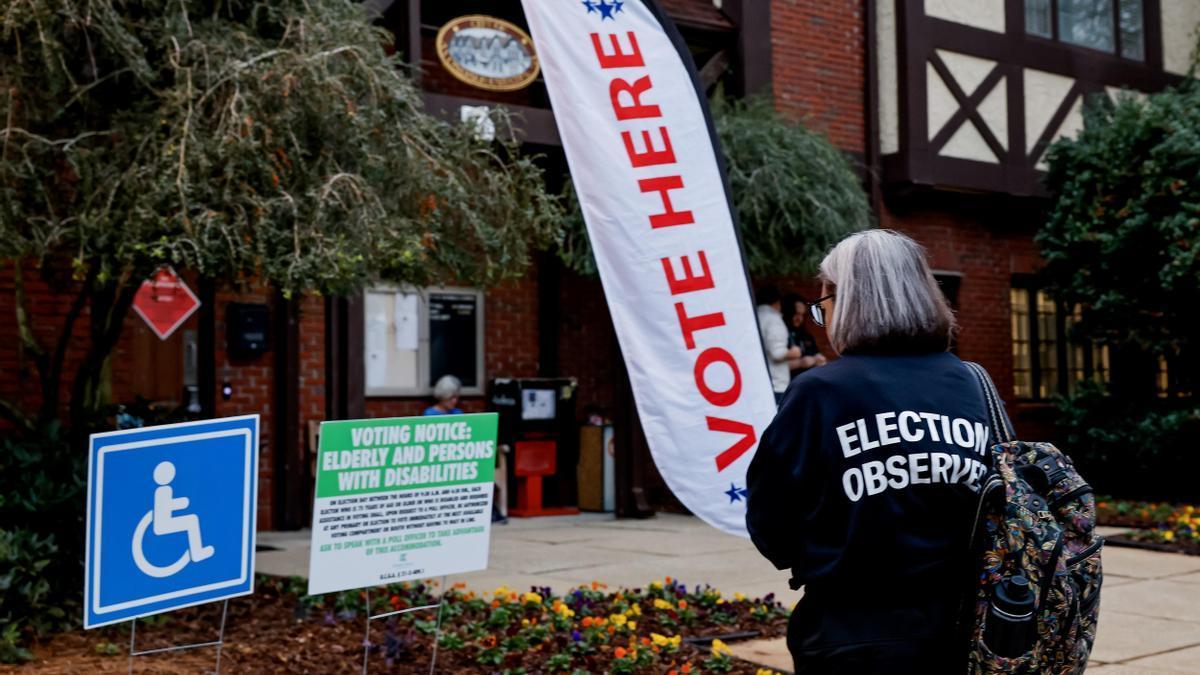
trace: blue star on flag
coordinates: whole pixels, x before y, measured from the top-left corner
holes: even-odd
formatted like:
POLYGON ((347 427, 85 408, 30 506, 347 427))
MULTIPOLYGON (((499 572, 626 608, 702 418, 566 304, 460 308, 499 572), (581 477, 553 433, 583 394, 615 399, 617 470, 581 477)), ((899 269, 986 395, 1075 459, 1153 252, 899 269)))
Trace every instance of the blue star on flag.
POLYGON ((614 19, 613 15, 615 11, 619 10, 619 3, 611 3, 607 0, 599 0, 596 6, 601 15, 601 20, 608 19, 614 19))
POLYGON ((589 14, 597 11, 596 4, 590 0, 583 0, 582 4, 584 5, 587 10, 589 14))
POLYGON ((729 490, 724 492, 730 499, 731 504, 741 500, 746 497, 747 493, 746 488, 739 488, 732 482, 729 490))

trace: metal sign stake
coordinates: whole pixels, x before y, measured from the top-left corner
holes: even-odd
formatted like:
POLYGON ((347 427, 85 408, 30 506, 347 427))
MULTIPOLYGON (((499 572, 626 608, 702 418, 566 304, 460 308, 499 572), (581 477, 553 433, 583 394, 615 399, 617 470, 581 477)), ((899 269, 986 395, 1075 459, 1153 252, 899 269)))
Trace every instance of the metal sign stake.
POLYGON ((133 671, 134 657, 153 654, 187 650, 208 647, 216 646, 215 675, 219 675, 220 671, 221 650, 223 646, 228 607, 228 598, 223 603, 218 639, 214 641, 173 646, 139 651, 135 651, 136 626, 137 618, 130 620, 131 632, 128 662, 128 673, 132 675, 133 671))
POLYGON ((375 615, 371 615, 370 588, 365 589, 364 595, 366 606, 366 621, 363 644, 364 652, 362 670, 363 675, 368 673, 370 641, 370 629, 371 621, 388 617, 412 612, 437 608, 438 612, 435 627, 433 647, 430 668, 430 674, 434 673, 440 638, 442 615, 442 609, 445 603, 446 587, 446 576, 442 575, 440 583, 441 587, 441 596, 438 603, 390 611, 375 615))

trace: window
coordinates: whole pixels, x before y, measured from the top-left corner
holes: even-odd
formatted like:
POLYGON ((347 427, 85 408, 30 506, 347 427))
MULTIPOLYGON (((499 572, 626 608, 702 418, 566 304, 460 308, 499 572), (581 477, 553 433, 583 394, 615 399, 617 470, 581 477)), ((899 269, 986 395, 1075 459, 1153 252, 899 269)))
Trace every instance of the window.
POLYGON ((1145 28, 1143 0, 1024 0, 1025 32, 1029 34, 1118 55, 1124 58, 1145 61, 1145 28))
POLYGON ((439 287, 422 289, 381 286, 370 289, 364 295, 364 359, 365 394, 369 396, 421 396, 430 394, 434 383, 443 375, 452 374, 459 378, 467 395, 483 394, 483 358, 484 338, 483 293, 475 289, 439 287))
POLYGON ((934 271, 933 275, 951 308, 955 310, 959 309, 959 293, 961 286, 962 278, 962 274, 957 272, 943 271, 934 271))
POLYGON ((1083 380, 1108 382, 1110 373, 1109 350, 1107 345, 1078 343, 1069 339, 1070 329, 1081 318, 1082 310, 1076 306, 1070 313, 1046 293, 1025 279, 1017 279, 1010 290, 1011 326, 1013 353, 1014 394, 1018 399, 1043 400, 1059 394, 1073 394, 1083 380))
POLYGON ((1161 398, 1188 398, 1192 397, 1192 392, 1185 382, 1179 377, 1179 372, 1187 369, 1181 367, 1179 355, 1175 354, 1161 355, 1157 357, 1156 388, 1157 396, 1161 398))

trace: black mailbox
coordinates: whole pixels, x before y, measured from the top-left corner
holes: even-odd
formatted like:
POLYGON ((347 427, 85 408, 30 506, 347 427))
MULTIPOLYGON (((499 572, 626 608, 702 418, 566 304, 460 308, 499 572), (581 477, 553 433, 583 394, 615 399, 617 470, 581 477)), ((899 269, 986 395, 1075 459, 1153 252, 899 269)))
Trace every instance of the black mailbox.
POLYGON ((264 304, 230 303, 227 309, 227 349, 231 358, 242 359, 255 357, 268 350, 268 324, 269 316, 268 307, 264 304))

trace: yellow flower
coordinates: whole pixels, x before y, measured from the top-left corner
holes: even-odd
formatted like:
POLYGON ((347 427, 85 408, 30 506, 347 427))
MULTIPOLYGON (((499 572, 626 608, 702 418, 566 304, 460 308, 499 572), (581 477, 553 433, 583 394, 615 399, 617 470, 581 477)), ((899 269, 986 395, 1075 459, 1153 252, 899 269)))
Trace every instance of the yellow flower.
POLYGON ((724 656, 732 656, 732 651, 725 642, 715 638, 712 643, 711 652, 712 656, 716 658, 724 656))
POLYGON ((663 588, 663 585, 661 581, 654 581, 649 584, 649 588, 652 590, 659 590, 663 588))
POLYGON ((733 597, 734 601, 743 601, 746 599, 744 594, 740 592, 736 592, 733 597))
POLYGON ((631 631, 635 631, 637 627, 637 622, 635 621, 629 621, 627 625, 629 630, 631 631))
POLYGON ((669 602, 660 598, 656 598, 653 602, 654 608, 661 610, 668 610, 673 609, 673 605, 669 602))
POLYGON ((1163 533, 1163 539, 1169 542, 1175 538, 1175 532, 1168 530, 1163 533))
POLYGON ((501 586, 496 588, 493 592, 494 598, 501 599, 508 596, 511 591, 507 586, 501 586))
POLYGON ((640 616, 642 613, 642 611, 639 604, 633 604, 627 612, 627 615, 634 616, 640 616))
POLYGON ((522 599, 523 603, 530 604, 540 604, 544 601, 541 595, 535 592, 530 591, 525 593, 522 599))
POLYGON ((756 671, 756 675, 779 675, 779 672, 768 669, 763 668, 756 671))
POLYGON ((719 598, 716 602, 717 606, 718 605, 726 604, 727 601, 723 598, 719 598))
POLYGON ((655 633, 651 633, 651 640, 654 645, 662 648, 679 647, 681 643, 681 636, 667 637, 663 635, 655 633))
POLYGON ((612 624, 618 627, 625 625, 628 619, 625 615, 621 614, 612 614, 609 619, 612 624))
POLYGON ((562 603, 558 603, 553 607, 553 611, 564 618, 572 618, 575 616, 575 612, 569 607, 562 603))

